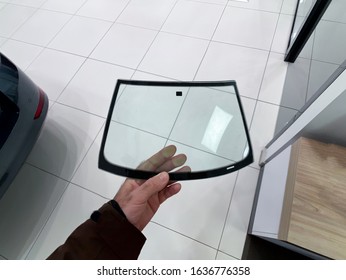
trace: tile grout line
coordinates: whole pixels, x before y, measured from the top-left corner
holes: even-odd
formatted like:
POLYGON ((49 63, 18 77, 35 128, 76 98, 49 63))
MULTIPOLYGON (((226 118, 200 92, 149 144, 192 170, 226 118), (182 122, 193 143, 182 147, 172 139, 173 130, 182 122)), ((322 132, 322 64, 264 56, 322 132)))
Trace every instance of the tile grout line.
POLYGON ((315 43, 316 36, 316 32, 314 31, 312 35, 313 37, 311 53, 311 56, 309 60, 308 58, 309 62, 309 74, 307 76, 307 85, 305 95, 305 102, 304 104, 308 103, 307 102, 310 82, 310 78, 312 67, 313 55, 315 43))
POLYGON ((25 260, 27 260, 31 252, 40 236, 51 217, 57 206, 60 202, 69 186, 70 182, 57 176, 53 174, 43 170, 29 163, 25 162, 33 167, 38 169, 42 171, 43 172, 50 174, 64 181, 65 181, 65 187, 61 195, 52 208, 52 209, 47 217, 47 218, 40 229, 33 241, 31 245, 27 251, 27 253, 24 257, 25 260))
MULTIPOLYGON (((109 198, 105 197, 86 188, 72 182, 72 177, 71 180, 67 180, 54 174, 34 165, 28 162, 24 163, 32 167, 57 178, 65 182, 65 187, 61 195, 52 208, 52 210, 47 217, 41 228, 37 234, 28 250, 26 255, 24 257, 25 260, 28 260, 28 256, 29 256, 33 248, 35 247, 36 243, 44 230, 56 208, 59 204, 60 202, 63 198, 70 185, 71 184, 83 190, 93 194, 99 197, 104 199, 109 200, 109 198)), ((92 209, 91 208, 90 213, 94 210, 92 209)))
MULTIPOLYGON (((258 92, 256 100, 256 102, 251 120, 249 126, 249 133, 250 133, 255 115, 256 110, 257 108, 258 102, 261 102, 261 100, 259 99, 263 83, 263 82, 267 68, 271 52, 271 49, 275 38, 275 34, 277 30, 279 19, 280 18, 279 13, 278 15, 274 32, 273 33, 273 37, 271 41, 270 47, 267 56, 267 58, 261 81, 258 92)), ((282 9, 282 6, 281 7, 282 9)), ((280 105, 279 106, 280 108, 280 105)))
POLYGON ((39 170, 44 173, 46 173, 63 181, 67 184, 67 185, 72 184, 90 193, 95 194, 95 195, 105 199, 109 199, 109 198, 93 191, 89 189, 78 184, 79 183, 72 182, 72 178, 71 180, 68 180, 53 173, 35 165, 29 162, 26 162, 24 163, 34 168, 39 170))
MULTIPOLYGON (((239 9, 248 10, 257 11, 265 13, 275 14, 279 14, 281 13, 281 9, 278 11, 272 11, 261 9, 249 7, 244 7, 232 5, 230 4, 233 3, 228 1, 226 5, 229 7, 239 9)), ((254 0, 249 0, 252 1, 254 0)))
POLYGON ((207 53, 208 53, 210 46, 212 42, 216 42, 218 41, 213 41, 213 39, 218 28, 222 19, 227 8, 227 4, 225 4, 221 14, 220 13, 220 17, 210 38, 207 46, 199 64, 196 70, 194 75, 193 80, 195 80, 198 73, 203 62, 205 58, 207 53))
POLYGON ((273 36, 271 42, 268 52, 267 60, 265 66, 262 77, 258 92, 257 96, 257 100, 259 100, 260 95, 262 88, 264 79, 268 65, 269 60, 271 56, 271 51, 275 37, 275 36, 277 29, 280 16, 278 15, 276 23, 274 33, 273 31, 273 36))
POLYGON ((76 167, 74 172, 72 173, 70 181, 71 182, 81 165, 84 160, 89 152, 92 146, 95 142, 98 136, 103 130, 105 126, 106 121, 104 118, 103 123, 100 128, 98 132, 95 137, 86 151, 86 152, 82 158, 79 163, 76 167))
MULTIPOLYGON (((40 52, 34 59, 27 67, 25 71, 30 68, 30 67, 42 54, 45 50, 54 50, 54 49, 48 47, 49 45, 60 33, 71 21, 77 13, 81 8, 87 1, 85 1, 81 6, 74 14, 68 14, 72 17, 70 19, 65 22, 59 30, 51 39, 45 46, 43 46, 32 44, 24 41, 16 40, 18 41, 36 46, 42 47, 42 49, 40 52)), ((53 102, 49 109, 50 110, 56 103, 56 102, 64 91, 67 86, 69 85, 70 81, 74 78, 77 73, 85 63, 86 59, 84 61, 77 70, 66 85, 62 90, 55 100, 53 102)), ((45 9, 41 9, 41 7, 49 0, 47 0, 41 5, 40 9, 40 10, 44 10, 45 9)), ((69 53, 63 51, 55 50, 56 51, 69 54, 69 53)), ((85 58, 86 57, 80 56, 81 57, 85 58)), ((56 12, 59 13, 61 12, 56 12)))
POLYGON ((236 257, 232 255, 221 250, 218 250, 218 252, 220 252, 235 259, 237 260, 241 260, 241 258, 236 257))
POLYGON ((220 237, 218 244, 217 251, 218 249, 219 251, 222 240, 224 232, 227 222, 228 215, 231 207, 233 197, 238 180, 239 175, 239 171, 237 171, 237 173, 235 181, 233 187, 231 196, 229 201, 228 206, 224 220, 224 222, 220 237))
MULTIPOLYGON (((147 55, 149 51, 153 45, 160 33, 163 32, 162 29, 165 24, 167 21, 169 17, 172 13, 174 9, 179 1, 180 0, 175 0, 174 4, 171 9, 170 11, 161 25, 159 30, 157 32, 151 43, 147 49, 145 53, 142 58, 137 65, 135 71, 131 77, 130 80, 134 76, 137 71, 141 71, 137 68, 139 68, 147 55)), ((151 30, 150 28, 149 30, 151 30)))
MULTIPOLYGON (((68 87, 71 82, 75 77, 80 70, 85 64, 88 58, 82 55, 77 55, 80 57, 84 59, 84 60, 72 76, 56 98, 53 105, 52 106, 56 104, 56 103, 59 99, 67 87, 68 87)), ((84 1, 84 2, 76 11, 71 17, 60 29, 53 37, 45 47, 45 49, 43 50, 50 49, 51 49, 55 50, 54 48, 50 48, 48 47, 61 32, 75 17, 79 11, 87 2, 88 1, 84 1)), ((70 53, 59 50, 56 50, 57 51, 61 51, 59 52, 70 54, 70 53)), ((107 30, 105 34, 108 32, 107 30)), ((76 54, 71 54, 74 55, 76 54)))
POLYGON ((168 227, 160 223, 156 222, 152 220, 150 222, 155 224, 168 230, 178 234, 189 239, 201 244, 202 245, 206 246, 212 249, 217 250, 217 249, 212 246, 207 244, 203 242, 188 236, 188 235, 182 233, 178 231, 168 227))
MULTIPOLYGON (((116 18, 112 23, 108 29, 100 39, 93 49, 90 52, 87 57, 88 60, 92 54, 103 40, 114 26, 117 24, 118 24, 117 21, 122 14, 124 12, 131 2, 131 0, 128 0, 126 4, 116 18)), ((83 6, 88 2, 86 1, 83 6)))
POLYGON ((25 25, 26 22, 34 16, 34 14, 36 14, 39 9, 38 7, 34 8, 36 7, 31 7, 20 5, 9 3, 8 2, 5 6, 7 7, 14 6, 24 7, 29 9, 33 9, 33 11, 31 15, 21 24, 10 34, 9 34, 7 38, 10 39, 21 27, 25 25))

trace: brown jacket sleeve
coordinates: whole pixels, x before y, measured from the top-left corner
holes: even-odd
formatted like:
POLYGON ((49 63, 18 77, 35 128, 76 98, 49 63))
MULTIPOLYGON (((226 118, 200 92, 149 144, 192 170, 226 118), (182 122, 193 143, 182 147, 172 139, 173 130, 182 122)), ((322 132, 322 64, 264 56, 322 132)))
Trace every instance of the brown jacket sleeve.
POLYGON ((93 218, 88 220, 79 226, 68 238, 65 243, 56 249, 48 258, 49 260, 58 259, 116 259, 124 259, 128 260, 133 259, 137 259, 144 244, 146 239, 144 235, 121 215, 110 205, 107 203, 101 207, 93 218))

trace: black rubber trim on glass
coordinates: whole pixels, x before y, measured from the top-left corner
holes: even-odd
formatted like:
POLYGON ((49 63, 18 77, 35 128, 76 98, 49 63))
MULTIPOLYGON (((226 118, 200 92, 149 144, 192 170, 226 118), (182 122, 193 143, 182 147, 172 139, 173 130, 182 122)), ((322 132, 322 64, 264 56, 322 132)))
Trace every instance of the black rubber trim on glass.
POLYGON ((296 59, 305 45, 308 40, 331 2, 331 0, 317 0, 313 7, 311 9, 306 19, 300 28, 296 37, 292 43, 291 40, 292 34, 296 21, 297 13, 299 6, 300 2, 297 0, 297 7, 295 13, 294 20, 291 31, 289 39, 288 47, 284 61, 293 63, 296 59))
POLYGON ((187 173, 189 172, 179 173, 169 173, 170 177, 170 180, 188 180, 208 178, 226 174, 236 171, 252 163, 253 163, 253 152, 244 112, 241 102, 239 93, 235 81, 231 80, 227 81, 207 82, 173 82, 149 81, 127 80, 118 80, 114 92, 111 102, 102 139, 99 155, 98 167, 111 173, 126 177, 141 179, 147 179, 158 174, 157 172, 151 172, 133 169, 128 168, 110 163, 105 157, 103 153, 112 115, 120 85, 131 85, 154 86, 166 86, 201 87, 233 86, 234 86, 237 99, 244 125, 249 148, 249 152, 246 158, 239 162, 225 167, 203 171, 187 173))

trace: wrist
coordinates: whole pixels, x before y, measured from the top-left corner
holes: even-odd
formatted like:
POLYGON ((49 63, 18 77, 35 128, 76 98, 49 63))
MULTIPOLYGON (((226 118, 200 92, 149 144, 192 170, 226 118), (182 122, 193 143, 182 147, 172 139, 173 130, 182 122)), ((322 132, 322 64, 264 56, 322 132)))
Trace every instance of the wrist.
POLYGON ((126 220, 127 218, 121 207, 119 206, 118 202, 113 199, 109 201, 108 200, 108 204, 112 206, 114 210, 115 209, 122 217, 124 217, 126 220))

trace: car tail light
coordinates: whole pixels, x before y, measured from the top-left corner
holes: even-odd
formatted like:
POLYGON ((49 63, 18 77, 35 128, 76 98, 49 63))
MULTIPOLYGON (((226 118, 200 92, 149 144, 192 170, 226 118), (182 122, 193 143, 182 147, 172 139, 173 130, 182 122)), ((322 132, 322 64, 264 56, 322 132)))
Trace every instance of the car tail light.
POLYGON ((39 100, 37 108, 34 116, 34 120, 39 118, 40 117, 43 110, 45 98, 45 94, 40 88, 39 91, 39 100))

